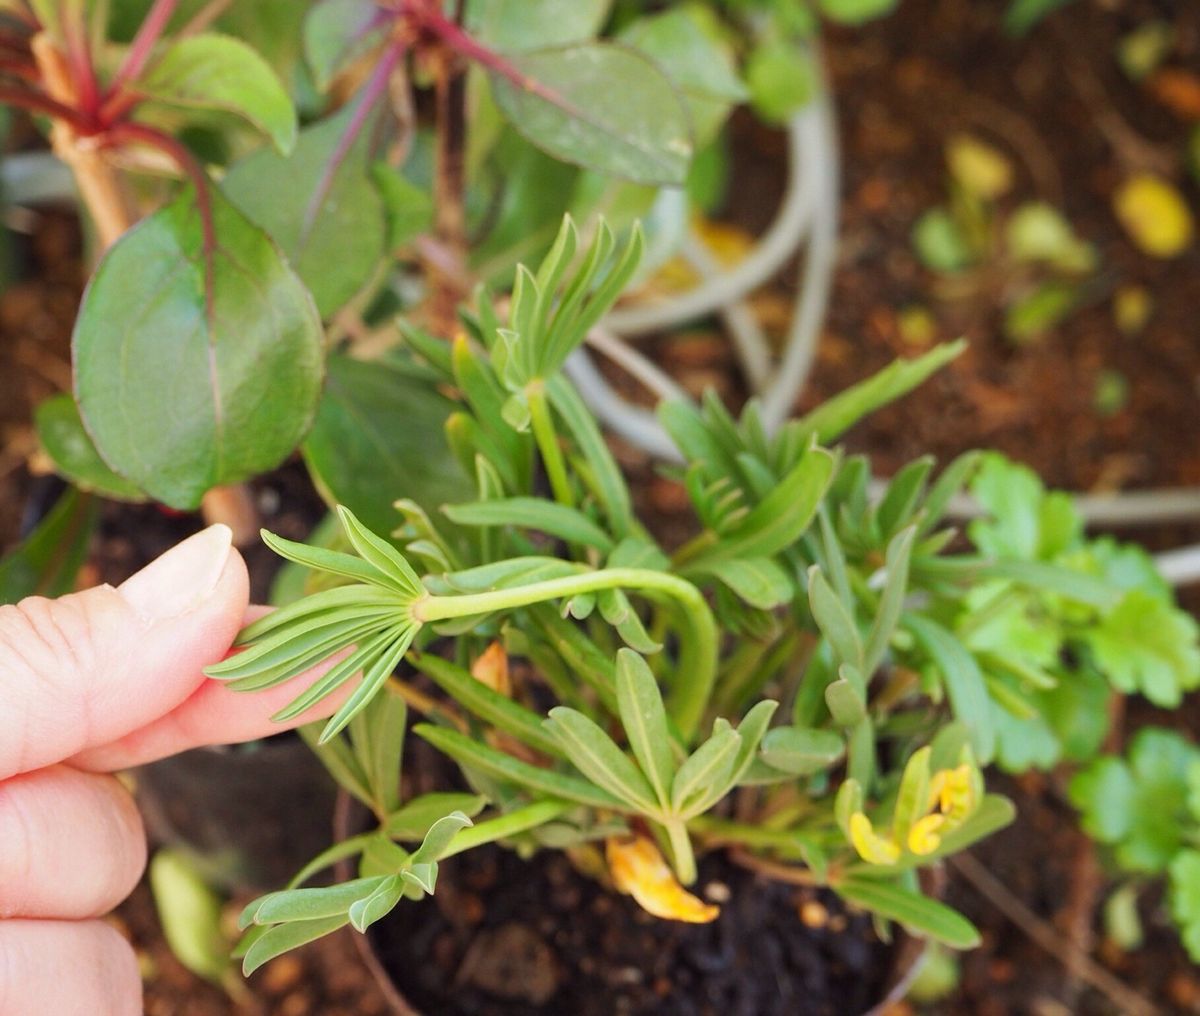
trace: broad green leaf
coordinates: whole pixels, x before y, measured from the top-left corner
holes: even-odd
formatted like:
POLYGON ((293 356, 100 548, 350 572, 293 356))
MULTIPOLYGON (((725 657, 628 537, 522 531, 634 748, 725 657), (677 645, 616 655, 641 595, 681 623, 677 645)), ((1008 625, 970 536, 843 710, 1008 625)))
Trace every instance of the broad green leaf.
POLYGON ((214 189, 210 189, 214 247, 205 242, 206 228, 190 190, 128 231, 104 256, 85 293, 74 331, 75 393, 83 422, 104 461, 130 482, 174 508, 193 509, 210 487, 237 482, 278 465, 293 449, 311 423, 321 386, 322 331, 311 297, 268 238, 214 189))
POLYGON ((434 220, 434 206, 432 197, 428 190, 413 183, 385 162, 379 161, 371 166, 371 176, 382 202, 387 226, 385 243, 387 251, 396 251, 405 246, 416 237, 432 228, 434 220))
POLYGON ((99 517, 98 507, 93 497, 71 488, 63 494, 50 512, 26 539, 0 559, 0 604, 10 604, 32 595, 51 597, 63 595, 72 591, 79 570, 86 558, 90 539, 99 517))
POLYGON ((296 141, 296 114, 288 95, 270 67, 250 45, 238 39, 215 34, 202 34, 174 40, 137 83, 137 90, 157 102, 186 109, 217 110, 236 114, 263 131, 281 153, 289 152, 296 141))
POLYGON ((340 70, 381 42, 386 32, 385 26, 372 27, 380 10, 372 0, 321 0, 312 6, 304 22, 303 33, 304 52, 318 90, 325 91, 340 70))
POLYGON ((1097 666, 1117 690, 1127 694, 1139 691, 1156 705, 1171 708, 1179 705, 1185 692, 1200 686, 1200 627, 1191 615, 1154 595, 1136 589, 1126 594, 1116 609, 1103 618, 1097 626, 1084 633, 1083 639, 1094 655, 1097 666))
POLYGON ((63 393, 45 400, 36 409, 35 422, 39 440, 43 448, 53 461, 58 472, 82 490, 101 494, 118 500, 143 501, 146 496, 135 486, 117 474, 103 461, 84 427, 74 400, 70 394, 63 393))
POLYGON ((831 716, 836 725, 846 728, 856 727, 866 715, 866 704, 863 693, 854 683, 843 677, 830 683, 824 690, 824 697, 831 716))
POLYGON ((427 724, 420 724, 413 728, 414 732, 464 767, 478 769, 496 778, 511 782, 550 797, 577 802, 588 806, 629 812, 630 807, 619 799, 586 781, 526 763, 504 753, 488 747, 456 731, 427 724))
POLYGON ((653 788, 659 802, 665 808, 669 805, 671 785, 675 774, 675 765, 663 699, 655 677, 643 658, 631 649, 618 650, 616 668, 616 687, 619 715, 631 748, 643 772, 653 788))
POLYGON ((697 146, 708 143, 715 135, 728 114, 732 104, 744 101, 749 95, 736 73, 734 55, 722 35, 719 23, 706 9, 698 6, 683 6, 631 22, 620 34, 619 39, 648 55, 666 72, 685 102, 694 128, 697 146))
POLYGON ((558 741, 571 763, 593 783, 616 797, 645 812, 653 812, 657 809, 656 796, 645 776, 606 733, 593 721, 574 709, 560 706, 551 710, 545 726, 558 741))
POLYGON ((1071 2, 1071 0, 1010 0, 1004 19, 1004 29, 1011 35, 1017 36, 1023 35, 1049 14, 1071 2))
POLYGON ((1082 811, 1082 826, 1094 839, 1113 845, 1117 863, 1123 871, 1160 874, 1187 841, 1189 822, 1193 820, 1188 805, 1195 775, 1200 769, 1200 749, 1173 731, 1148 726, 1137 733, 1129 746, 1128 761, 1106 755, 1075 775, 1069 788, 1072 803, 1082 811))
POLYGON ((529 497, 512 497, 444 506, 442 510, 455 523, 473 526, 518 526, 543 532, 571 543, 582 543, 607 553, 613 547, 612 538, 579 510, 539 498, 529 497))
POLYGON ((272 927, 256 937, 244 954, 243 963, 243 973, 247 976, 272 959, 286 952, 315 940, 348 924, 349 918, 347 913, 313 920, 292 922, 272 927))
POLYGON ((1179 928, 1181 937, 1189 955, 1193 962, 1200 962, 1200 850, 1186 849, 1177 854, 1171 861, 1169 868, 1168 900, 1172 917, 1179 928))
POLYGON ((797 776, 806 776, 829 768, 841 758, 846 750, 843 737, 834 731, 787 726, 775 728, 767 732, 762 741, 760 752, 761 759, 775 769, 797 776))
POLYGON ((935 272, 949 274, 959 273, 974 263, 977 255, 962 227, 951 211, 947 207, 938 206, 924 212, 914 225, 912 232, 912 243, 917 256, 925 267, 935 272))
POLYGON ((493 72, 492 83, 497 104, 515 128, 531 142, 558 159, 641 183, 667 185, 684 183, 692 153, 692 141, 685 107, 669 80, 647 56, 612 43, 588 43, 522 54, 511 58, 517 81, 493 72))
POLYGON ((519 52, 586 41, 595 37, 609 15, 613 0, 469 0, 466 9, 466 24, 479 41, 501 52, 519 52))
POLYGON ((978 930, 962 915, 940 902, 891 882, 860 876, 846 876, 838 881, 834 887, 837 893, 848 901, 890 920, 894 920, 916 935, 931 938, 955 949, 970 949, 979 945, 981 940, 978 930))
POLYGON ((354 111, 351 107, 302 130, 293 150, 285 156, 264 148, 233 164, 221 183, 227 197, 278 243, 296 272, 312 293, 321 316, 328 318, 362 287, 383 254, 385 219, 382 201, 367 171, 369 131, 363 130, 347 147, 347 134, 354 111))
POLYGON ((471 484, 455 465, 448 451, 442 426, 453 405, 429 386, 382 362, 358 360, 336 354, 328 359, 328 381, 312 428, 301 449, 318 490, 330 505, 345 504, 375 533, 391 533, 402 521, 391 505, 398 498, 409 498, 429 512, 444 503, 460 501, 472 496, 471 484))

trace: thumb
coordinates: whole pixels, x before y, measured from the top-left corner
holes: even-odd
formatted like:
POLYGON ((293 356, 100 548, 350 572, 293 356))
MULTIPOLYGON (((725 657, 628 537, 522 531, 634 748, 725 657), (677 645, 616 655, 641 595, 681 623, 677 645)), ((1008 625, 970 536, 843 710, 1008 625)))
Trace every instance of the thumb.
POLYGON ((0 606, 0 779, 62 761, 93 745, 111 742, 168 712, 192 694, 203 681, 202 668, 223 658, 241 624, 248 603, 248 581, 244 562, 232 546, 229 528, 216 524, 182 542, 116 588, 101 586, 54 600, 34 596, 14 605, 0 606))

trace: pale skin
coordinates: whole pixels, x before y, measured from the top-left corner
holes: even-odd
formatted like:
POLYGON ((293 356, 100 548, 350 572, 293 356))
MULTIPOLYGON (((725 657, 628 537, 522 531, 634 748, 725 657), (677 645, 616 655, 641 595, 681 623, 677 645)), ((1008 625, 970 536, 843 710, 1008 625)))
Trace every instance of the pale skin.
MULTIPOLYGON (((121 935, 100 919, 134 889, 146 862, 146 837, 131 795, 112 773, 198 746, 246 741, 280 730, 269 717, 328 667, 326 663, 297 681, 256 695, 240 695, 203 676, 202 668, 225 657, 240 626, 265 611, 248 605, 247 572, 225 526, 213 526, 185 541, 117 588, 103 586, 53 600, 34 598, 0 609, 0 1014, 42 1012, 65 1016, 138 1016, 142 1011, 141 983, 133 951, 121 935)), ((334 711, 345 691, 294 722, 310 722, 334 711)))

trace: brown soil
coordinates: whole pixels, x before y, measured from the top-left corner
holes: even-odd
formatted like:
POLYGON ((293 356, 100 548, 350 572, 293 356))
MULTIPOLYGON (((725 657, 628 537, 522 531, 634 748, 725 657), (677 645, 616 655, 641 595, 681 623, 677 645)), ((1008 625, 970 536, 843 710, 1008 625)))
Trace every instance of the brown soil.
POLYGON ((716 1016, 757 1016, 768 1013, 804 1013, 813 1016, 855 1016, 882 1000, 891 950, 876 939, 866 916, 851 916, 831 893, 773 883, 712 855, 702 861, 698 894, 723 905, 720 917, 709 925, 695 925, 657 920, 627 898, 582 875, 560 854, 546 854, 527 864, 508 851, 488 849, 460 856, 442 865, 436 897, 397 910, 371 932, 382 960, 412 1004, 430 1016, 716 1016))

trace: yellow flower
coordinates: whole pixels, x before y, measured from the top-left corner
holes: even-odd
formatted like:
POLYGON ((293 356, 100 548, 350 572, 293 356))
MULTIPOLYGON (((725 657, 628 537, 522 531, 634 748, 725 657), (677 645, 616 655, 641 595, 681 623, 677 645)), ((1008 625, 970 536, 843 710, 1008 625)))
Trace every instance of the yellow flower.
POLYGON ((653 840, 642 835, 624 838, 614 837, 607 840, 606 853, 612 878, 618 889, 632 896, 648 912, 657 917, 692 923, 709 923, 719 915, 719 907, 704 903, 681 886, 653 840))
POLYGON ((869 818, 860 810, 849 817, 849 830, 851 842, 862 859, 872 864, 883 865, 894 865, 899 859, 901 850, 894 840, 876 833, 869 818))
POLYGON ((922 856, 930 854, 937 850, 941 843, 940 831, 946 824, 946 819, 942 814, 933 813, 926 816, 914 823, 909 831, 907 839, 908 849, 914 854, 922 856))
POLYGON ((951 770, 941 770, 933 775, 930 785, 930 809, 938 808, 951 825, 959 825, 973 813, 978 805, 971 766, 965 763, 951 770))

